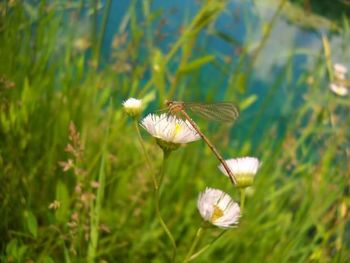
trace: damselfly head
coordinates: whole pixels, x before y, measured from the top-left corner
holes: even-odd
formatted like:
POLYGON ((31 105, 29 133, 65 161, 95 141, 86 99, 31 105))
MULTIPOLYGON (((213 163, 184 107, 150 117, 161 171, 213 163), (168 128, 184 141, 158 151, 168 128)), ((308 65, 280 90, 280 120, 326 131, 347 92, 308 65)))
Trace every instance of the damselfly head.
POLYGON ((169 111, 173 114, 175 114, 180 111, 184 109, 184 103, 182 102, 174 101, 170 101, 166 100, 166 104, 169 109, 169 111))
POLYGON ((174 103, 172 101, 166 100, 164 101, 166 102, 164 102, 167 107, 169 107, 174 103))

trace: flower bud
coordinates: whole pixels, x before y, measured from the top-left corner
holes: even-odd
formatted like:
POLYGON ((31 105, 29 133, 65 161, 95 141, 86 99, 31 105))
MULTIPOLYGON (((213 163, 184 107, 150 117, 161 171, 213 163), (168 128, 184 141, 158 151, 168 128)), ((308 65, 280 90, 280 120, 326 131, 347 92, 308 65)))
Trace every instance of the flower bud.
POLYGON ((130 116, 134 118, 140 115, 142 111, 142 100, 137 99, 133 98, 130 98, 123 102, 123 106, 126 113, 130 116))
MULTIPOLYGON (((245 157, 241 158, 231 159, 225 161, 227 165, 235 177, 237 182, 236 185, 239 188, 245 188, 252 185, 254 181, 255 176, 259 168, 260 164, 258 159, 253 157, 245 157)), ((220 166, 219 164, 219 169, 227 176, 228 176, 227 172, 222 164, 220 166)))

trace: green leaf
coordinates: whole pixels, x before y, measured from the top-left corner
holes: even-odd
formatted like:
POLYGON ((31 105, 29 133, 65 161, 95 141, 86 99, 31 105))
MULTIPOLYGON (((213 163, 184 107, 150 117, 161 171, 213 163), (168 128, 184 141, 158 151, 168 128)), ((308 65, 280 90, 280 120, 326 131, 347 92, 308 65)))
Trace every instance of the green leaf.
POLYGON ((11 239, 11 241, 7 244, 6 249, 6 254, 8 255, 15 256, 17 255, 18 247, 18 243, 17 239, 11 239))
POLYGON ((243 73, 237 73, 235 84, 237 88, 240 93, 244 93, 246 90, 247 76, 243 73))
POLYGON ((31 103, 33 102, 32 97, 31 89, 28 78, 26 77, 24 81, 22 92, 22 96, 21 101, 22 105, 21 109, 22 119, 26 124, 28 121, 28 117, 30 110, 31 103))
POLYGON ((26 2, 24 2, 23 5, 27 15, 28 15, 30 20, 33 21, 37 20, 38 18, 38 12, 37 8, 36 8, 30 4, 26 2))
POLYGON ((242 112, 244 110, 246 109, 252 105, 257 99, 257 96, 256 95, 252 95, 242 101, 240 104, 240 108, 242 112))
POLYGON ((56 200, 60 203, 60 207, 57 209, 56 214, 56 219, 60 222, 65 222, 68 216, 69 209, 70 203, 69 193, 67 188, 65 184, 61 181, 58 181, 57 185, 56 186, 56 200))
POLYGON ((23 245, 19 247, 17 254, 17 258, 20 263, 23 260, 24 256, 26 253, 28 249, 29 248, 25 245, 23 245))
POLYGON ((155 100, 156 96, 156 92, 157 91, 153 90, 149 92, 142 98, 143 106, 145 109, 148 105, 148 104, 154 100, 155 100))
POLYGON ((325 34, 323 35, 322 36, 322 40, 324 51, 324 55, 326 60, 326 64, 329 76, 330 81, 333 81, 334 77, 333 74, 333 70, 331 58, 331 48, 330 43, 328 38, 325 34))
POLYGON ((229 34, 223 31, 215 30, 214 30, 211 32, 210 33, 218 37, 224 41, 231 44, 235 46, 241 47, 242 44, 239 41, 229 34))
POLYGON ((165 76, 165 70, 164 57, 162 53, 159 49, 154 49, 156 50, 153 50, 152 70, 152 74, 155 86, 156 86, 159 92, 161 98, 164 99, 165 93, 165 83, 166 85, 165 76))
POLYGON ((184 66, 181 67, 180 72, 181 73, 183 74, 188 73, 195 70, 199 68, 205 64, 206 64, 215 60, 215 56, 211 55, 207 55, 207 56, 202 57, 195 60, 189 63, 184 66))
POLYGON ((23 258, 28 248, 26 245, 20 245, 17 239, 11 239, 11 241, 7 244, 6 249, 6 255, 13 258, 15 262, 23 262, 23 258))
POLYGON ((26 211, 28 212, 25 212, 26 221, 29 232, 35 237, 37 237, 37 235, 38 225, 37 220, 35 216, 31 211, 26 211))

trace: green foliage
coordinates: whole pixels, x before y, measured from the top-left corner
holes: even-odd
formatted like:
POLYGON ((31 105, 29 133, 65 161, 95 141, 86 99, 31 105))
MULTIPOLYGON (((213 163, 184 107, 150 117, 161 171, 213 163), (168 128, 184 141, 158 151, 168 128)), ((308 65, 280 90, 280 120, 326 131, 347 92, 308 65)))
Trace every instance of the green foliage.
POLYGON ((28 228, 29 233, 33 235, 33 237, 37 238, 38 224, 36 218, 32 212, 25 211, 24 214, 24 216, 27 228, 28 228))
MULTIPOLYGON (((152 175, 158 173, 161 166, 161 152, 153 138, 144 132, 145 148, 151 157, 152 167, 148 166, 137 139, 137 131, 122 110, 121 101, 131 96, 143 98, 148 106, 145 113, 162 107, 165 98, 191 101, 219 99, 220 84, 228 77, 225 100, 239 102, 242 118, 233 128, 228 125, 212 126, 198 120, 198 124, 227 157, 250 155, 259 157, 263 163, 253 188, 248 191, 244 213, 237 228, 227 231, 214 242, 222 230, 207 229, 194 252, 213 244, 193 261, 202 262, 350 262, 349 127, 349 98, 337 97, 328 91, 327 64, 332 54, 317 53, 315 67, 303 73, 296 81, 291 70, 297 51, 292 50, 280 74, 271 77, 271 84, 264 94, 252 94, 248 88, 253 78, 253 69, 245 66, 250 63, 250 55, 244 47, 232 71, 220 54, 209 54, 200 49, 200 37, 204 34, 219 38, 234 46, 241 45, 232 37, 215 29, 217 19, 224 13, 227 1, 208 1, 200 2, 197 12, 183 26, 181 34, 165 49, 158 47, 155 26, 161 25, 162 12, 152 9, 151 1, 132 1, 111 46, 111 57, 105 62, 101 52, 111 5, 109 0, 104 7, 95 1, 65 2, 65 6, 59 1, 6 1, 0 4, 0 234, 0 262, 7 262, 121 262, 170 262, 171 245, 156 216, 152 175), (213 73, 214 84, 209 84, 204 97, 201 88, 202 67, 213 66, 221 73, 213 73), (279 122, 270 117, 273 101, 285 99, 279 122), (287 96, 282 98, 278 92, 282 86, 287 89, 287 96)), ((178 246, 177 261, 182 261, 187 254, 201 220, 196 207, 197 194, 207 186, 223 189, 238 201, 238 193, 217 169, 217 161, 203 143, 197 142, 177 149, 169 158, 160 195, 161 213, 178 246)), ((267 33, 258 45, 261 52, 267 37, 267 33)), ((347 28, 341 37, 345 39, 349 33, 347 28)), ((268 21, 269 32, 275 26, 268 21)), ((254 60, 260 53, 254 52, 254 60)))
POLYGON ((60 205, 59 209, 55 212, 55 217, 58 223, 63 223, 67 222, 68 219, 70 203, 70 199, 69 192, 66 186, 62 181, 58 180, 56 183, 56 191, 55 200, 57 200, 60 204, 60 205))

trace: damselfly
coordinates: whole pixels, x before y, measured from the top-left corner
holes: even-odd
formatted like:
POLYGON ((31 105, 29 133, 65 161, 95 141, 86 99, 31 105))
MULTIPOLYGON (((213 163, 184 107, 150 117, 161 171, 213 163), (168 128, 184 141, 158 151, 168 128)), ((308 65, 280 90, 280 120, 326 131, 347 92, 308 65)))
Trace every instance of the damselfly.
POLYGON ((239 108, 232 103, 228 102, 220 102, 211 104, 197 103, 188 102, 170 101, 165 102, 168 107, 171 114, 175 114, 180 112, 187 120, 202 138, 212 151, 221 163, 227 172, 232 183, 236 185, 236 179, 223 158, 219 152, 216 148, 210 141, 201 131, 197 124, 190 118, 186 111, 189 110, 206 119, 214 121, 228 122, 232 122, 239 117, 239 108))

